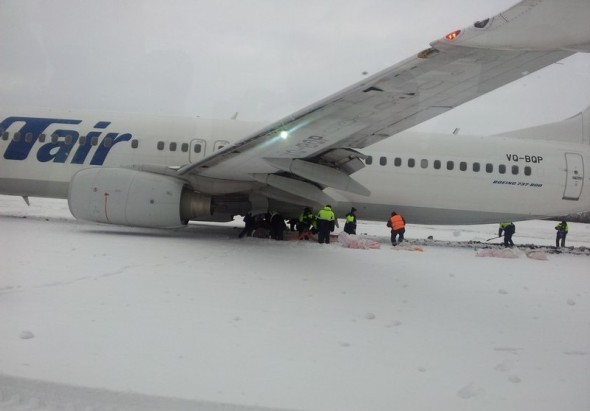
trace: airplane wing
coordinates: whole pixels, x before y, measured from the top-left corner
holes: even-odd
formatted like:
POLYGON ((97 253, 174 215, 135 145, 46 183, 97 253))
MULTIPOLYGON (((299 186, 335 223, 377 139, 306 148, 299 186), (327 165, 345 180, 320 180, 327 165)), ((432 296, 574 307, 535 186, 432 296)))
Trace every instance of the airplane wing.
POLYGON ((586 0, 524 0, 504 12, 452 33, 431 43, 430 47, 403 61, 276 122, 254 133, 199 162, 185 165, 178 170, 178 175, 188 179, 201 177, 214 179, 257 181, 289 194, 323 202, 322 194, 315 188, 331 187, 365 195, 370 193, 348 176, 363 167, 363 155, 356 150, 382 140, 573 54, 590 50, 590 3, 586 0), (563 20, 569 23, 561 27, 563 20))

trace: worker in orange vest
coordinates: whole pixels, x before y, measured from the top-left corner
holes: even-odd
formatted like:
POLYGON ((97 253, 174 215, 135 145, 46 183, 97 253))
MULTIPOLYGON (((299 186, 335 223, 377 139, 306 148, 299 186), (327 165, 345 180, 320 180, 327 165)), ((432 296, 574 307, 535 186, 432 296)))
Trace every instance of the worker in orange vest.
POLYGON ((391 242, 394 247, 399 243, 404 242, 405 225, 406 223, 404 218, 400 215, 395 212, 392 212, 390 217, 387 223, 387 227, 391 227, 391 242), (396 241, 397 237, 399 239, 396 241))

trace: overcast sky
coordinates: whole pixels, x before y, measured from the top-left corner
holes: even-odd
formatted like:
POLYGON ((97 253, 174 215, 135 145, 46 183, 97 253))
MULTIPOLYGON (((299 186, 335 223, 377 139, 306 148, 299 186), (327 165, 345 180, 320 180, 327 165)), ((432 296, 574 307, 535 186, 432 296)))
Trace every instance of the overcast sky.
MULTIPOLYGON (((354 1, 332 0, 103 0, 1 0, 0 8, 0 105, 92 109, 227 118, 238 112, 241 119, 272 121, 304 107, 361 79, 364 71, 371 74, 411 56, 447 33, 508 9, 516 0, 360 0, 354 1)), ((429 122, 423 128, 445 131, 458 127, 469 133, 491 133, 569 116, 590 105, 590 55, 577 55, 429 122)))

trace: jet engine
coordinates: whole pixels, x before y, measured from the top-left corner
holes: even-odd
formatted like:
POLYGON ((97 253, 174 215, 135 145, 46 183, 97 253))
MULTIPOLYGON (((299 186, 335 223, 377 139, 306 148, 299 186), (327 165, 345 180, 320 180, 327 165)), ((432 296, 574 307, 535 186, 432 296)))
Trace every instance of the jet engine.
POLYGON ((71 213, 79 219, 103 223, 160 228, 179 226, 194 218, 211 216, 211 197, 193 192, 184 181, 169 176, 122 168, 91 168, 82 170, 75 174, 69 185, 68 202, 71 213))

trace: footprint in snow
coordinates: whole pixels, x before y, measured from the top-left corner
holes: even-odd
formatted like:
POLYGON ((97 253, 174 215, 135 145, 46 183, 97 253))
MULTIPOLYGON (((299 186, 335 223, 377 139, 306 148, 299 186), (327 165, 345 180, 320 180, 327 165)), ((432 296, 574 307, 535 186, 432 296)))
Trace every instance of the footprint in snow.
POLYGON ((520 383, 522 381, 521 378, 516 375, 512 375, 508 377, 508 381, 509 381, 513 383, 520 383))
POLYGON ((485 394, 485 390, 482 388, 477 386, 473 383, 472 383, 468 385, 467 385, 457 392, 457 396, 464 399, 469 399, 480 396, 484 394, 485 394))
POLYGON ((33 333, 32 332, 27 330, 28 331, 22 331, 20 334, 20 338, 23 339, 31 339, 35 337, 33 333))
POLYGON ((510 360, 504 360, 502 363, 498 364, 495 368, 496 371, 503 372, 507 372, 513 369, 514 365, 514 361, 510 360))

